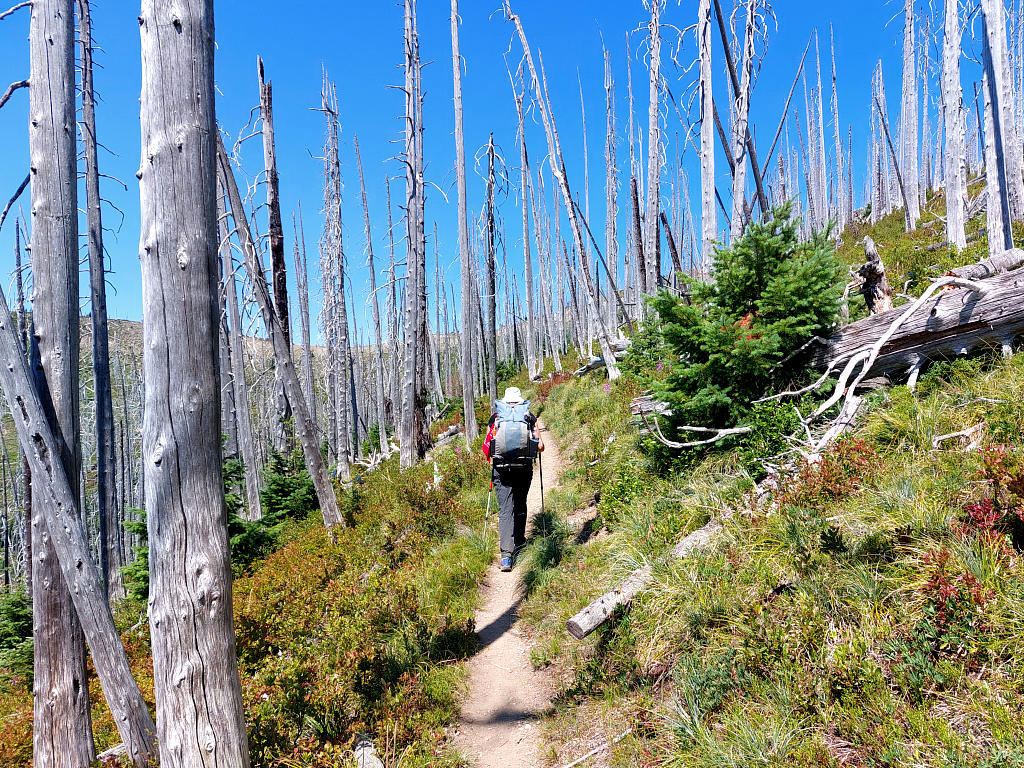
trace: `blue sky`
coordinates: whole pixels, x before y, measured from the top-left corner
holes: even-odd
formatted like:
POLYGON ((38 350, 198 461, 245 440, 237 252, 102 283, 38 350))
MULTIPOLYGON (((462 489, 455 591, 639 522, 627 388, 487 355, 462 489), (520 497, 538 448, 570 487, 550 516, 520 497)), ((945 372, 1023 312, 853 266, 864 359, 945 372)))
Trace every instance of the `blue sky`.
MULTIPOLYGON (((387 86, 401 83, 402 7, 391 0, 283 5, 265 0, 216 2, 218 118, 229 135, 239 135, 258 100, 256 56, 261 54, 274 89, 275 124, 289 266, 291 259, 291 213, 302 200, 314 307, 319 305, 317 240, 320 228, 322 119, 318 111, 322 66, 337 85, 341 117, 346 252, 353 267, 357 318, 366 330, 364 240, 352 138, 357 133, 366 172, 377 263, 386 258, 385 177, 393 176, 392 199, 402 200, 401 166, 392 158, 400 151, 402 95, 387 86)), ((604 110, 602 38, 612 52, 616 88, 620 168, 626 167, 626 35, 630 32, 637 120, 647 120, 647 83, 642 56, 646 13, 640 0, 520 0, 514 3, 534 49, 543 55, 571 183, 581 191, 583 175, 579 80, 583 83, 587 115, 593 231, 604 232, 604 110)), ((815 27, 820 31, 827 90, 830 24, 834 27, 843 136, 852 123, 857 196, 864 171, 871 71, 879 57, 883 60, 891 121, 897 119, 902 33, 901 3, 866 0, 857 3, 776 0, 777 19, 755 91, 753 116, 760 153, 766 153, 802 50, 815 27)), ((102 191, 125 215, 106 209, 110 276, 109 312, 112 317, 140 319, 138 187, 134 175, 139 155, 138 99, 140 88, 138 4, 115 0, 96 0, 93 12, 97 53, 98 137, 115 154, 101 153, 101 171, 125 181, 128 190, 106 179, 102 191)), ((483 201, 483 179, 471 168, 473 155, 486 144, 490 130, 517 178, 516 118, 506 66, 516 67, 522 53, 495 0, 461 0, 465 119, 471 210, 478 210, 483 201)), ((436 220, 442 269, 458 285, 449 0, 421 0, 419 14, 422 59, 429 64, 424 73, 427 178, 438 187, 427 190, 428 232, 436 220)), ((27 92, 22 90, 0 113, 0 198, 6 200, 27 172, 27 92)), ((0 23, 0 87, 28 76, 27 44, 28 12, 23 9, 0 23)), ((670 0, 663 21, 686 31, 681 62, 692 59, 696 0, 670 0)), ((517 189, 499 205, 508 226, 508 264, 521 270, 521 239, 517 189)), ((685 73, 666 60, 665 75, 676 96, 690 89, 695 70, 685 73)), ((7 275, 13 264, 13 227, 10 219, 0 234, 0 269, 7 275)), ((247 142, 243 158, 250 177, 262 168, 259 138, 247 142)), ((526 129, 534 165, 545 155, 543 131, 534 123, 526 129)), ((721 48, 715 31, 716 85, 721 110, 726 110, 721 48)), ((681 123, 670 110, 665 132, 672 148, 681 123)), ((694 193, 699 181, 693 150, 684 159, 694 193)), ((719 187, 725 196, 728 184, 726 164, 719 150, 719 187)), ((667 25, 663 33, 668 44, 677 32, 667 25)), ((800 88, 793 105, 804 105, 800 88)), ((20 201, 27 215, 28 194, 20 201)))

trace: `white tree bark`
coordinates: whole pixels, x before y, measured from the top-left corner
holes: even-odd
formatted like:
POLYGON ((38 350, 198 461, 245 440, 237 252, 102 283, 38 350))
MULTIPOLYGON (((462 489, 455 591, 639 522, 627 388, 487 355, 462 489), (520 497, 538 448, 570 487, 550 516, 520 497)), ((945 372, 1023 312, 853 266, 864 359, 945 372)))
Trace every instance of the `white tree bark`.
POLYGON ((966 248, 965 220, 967 204, 965 126, 965 118, 960 74, 961 34, 959 14, 959 0, 945 0, 942 84, 942 100, 946 139, 944 151, 944 181, 946 204, 946 240, 959 249, 966 248))
POLYGON ((703 265, 710 264, 717 235, 717 213, 715 201, 715 150, 714 146, 712 66, 711 0, 700 0, 697 27, 697 32, 700 64, 701 146, 701 212, 702 244, 701 256, 703 265))
POLYGON ((186 8, 143 0, 140 20, 142 59, 140 202, 142 214, 141 258, 144 323, 145 406, 143 432, 150 563, 150 618, 160 760, 163 768, 246 768, 249 760, 233 627, 232 584, 222 472, 218 362, 218 326, 219 322, 216 193, 216 130, 214 108, 214 18, 212 1, 197 0, 186 8))
MULTIPOLYGON (((31 257, 33 280, 33 327, 40 360, 35 382, 60 449, 47 458, 61 466, 71 484, 70 510, 77 514, 81 460, 79 405, 79 308, 74 31, 74 5, 72 0, 39 0, 32 5, 29 41, 30 60, 29 123, 32 234, 31 257)), ((33 514, 31 525, 34 674, 33 764, 41 767, 84 768, 94 759, 84 638, 69 584, 59 541, 60 534, 49 523, 59 511, 48 496, 44 476, 38 472, 32 486, 33 514)), ((108 614, 105 590, 101 587, 91 594, 108 614)), ((8 364, 18 362, 9 356, 21 354, 7 351, 8 364)), ((11 315, 3 310, 5 325, 11 315)))
POLYGON ((661 161, 660 103, 661 65, 660 16, 665 0, 648 0, 651 14, 649 26, 649 92, 646 208, 644 221, 643 244, 645 259, 647 290, 652 294, 658 290, 660 279, 660 248, 659 225, 661 161))
POLYGON ((910 229, 915 228, 920 218, 920 202, 918 165, 919 145, 918 107, 915 32, 914 0, 905 0, 903 58, 902 103, 900 130, 900 155, 899 162, 904 184, 906 188, 906 200, 909 207, 908 216, 910 229))
POLYGON ((744 30, 744 43, 740 61, 741 73, 740 86, 735 95, 731 136, 731 150, 735 163, 732 181, 731 238, 733 243, 742 236, 746 222, 746 191, 747 138, 753 53, 755 15, 755 0, 747 0, 747 13, 744 30))
POLYGON ((986 130, 986 142, 992 141, 1002 170, 1002 178, 1009 209, 1006 228, 1009 232, 1009 221, 1024 218, 1024 177, 1022 171, 1024 149, 1018 137, 1014 117, 1013 80, 1009 72, 1006 43, 1005 8, 1002 0, 980 0, 983 23, 983 64, 988 76, 988 92, 986 98, 991 100, 994 112, 993 135, 986 130))
POLYGON ((451 33, 453 68, 457 187, 458 202, 461 291, 461 334, 460 339, 462 364, 463 412, 467 445, 477 436, 478 430, 474 415, 475 391, 473 378, 471 374, 472 346, 472 272, 469 249, 468 213, 465 152, 463 126, 462 81, 462 66, 459 44, 459 27, 458 0, 451 0, 451 33))

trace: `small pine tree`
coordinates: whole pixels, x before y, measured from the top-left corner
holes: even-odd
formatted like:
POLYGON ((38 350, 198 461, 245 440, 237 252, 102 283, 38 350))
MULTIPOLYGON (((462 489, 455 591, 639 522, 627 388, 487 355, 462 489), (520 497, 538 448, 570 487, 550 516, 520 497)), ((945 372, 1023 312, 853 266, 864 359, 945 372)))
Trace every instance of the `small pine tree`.
POLYGON ((11 593, 0 593, 0 681, 16 678, 31 680, 33 660, 33 638, 31 602, 24 588, 18 587, 11 593))
POLYGON ((837 321, 843 268, 827 230, 801 243, 790 203, 773 210, 763 222, 750 224, 745 234, 729 247, 715 250, 711 282, 688 279, 689 299, 662 292, 650 300, 660 318, 662 336, 673 357, 667 378, 655 391, 672 406, 674 424, 729 428, 739 423, 749 414, 752 402, 774 385, 793 378, 801 364, 786 358, 814 336, 828 331, 837 321))

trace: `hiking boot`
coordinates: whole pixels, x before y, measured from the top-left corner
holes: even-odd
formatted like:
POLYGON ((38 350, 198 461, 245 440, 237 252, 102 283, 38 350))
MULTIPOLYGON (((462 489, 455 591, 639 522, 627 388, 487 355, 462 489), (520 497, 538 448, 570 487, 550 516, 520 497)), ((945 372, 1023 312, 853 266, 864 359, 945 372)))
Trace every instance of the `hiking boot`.
POLYGON ((500 562, 500 570, 503 572, 510 572, 512 569, 512 557, 508 555, 503 555, 500 562))

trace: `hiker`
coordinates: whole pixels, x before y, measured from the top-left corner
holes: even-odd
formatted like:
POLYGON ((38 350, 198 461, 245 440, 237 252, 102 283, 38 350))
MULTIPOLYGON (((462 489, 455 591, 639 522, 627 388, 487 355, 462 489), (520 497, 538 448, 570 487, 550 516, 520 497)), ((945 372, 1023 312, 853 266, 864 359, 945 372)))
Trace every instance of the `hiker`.
POLYGON ((484 455, 492 462, 492 483, 497 495, 499 510, 499 540, 501 553, 500 570, 506 572, 511 571, 514 558, 526 542, 527 498, 533 477, 533 461, 545 448, 537 427, 537 419, 529 410, 530 403, 524 399, 520 389, 511 387, 505 390, 503 398, 495 403, 495 410, 490 419, 483 447, 484 455))

